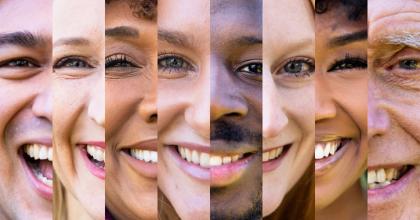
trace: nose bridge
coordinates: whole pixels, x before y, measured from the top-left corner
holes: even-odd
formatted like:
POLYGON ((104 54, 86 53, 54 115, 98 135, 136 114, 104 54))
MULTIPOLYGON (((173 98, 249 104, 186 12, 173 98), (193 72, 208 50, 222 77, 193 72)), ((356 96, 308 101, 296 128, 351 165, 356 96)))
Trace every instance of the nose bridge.
POLYGON ((280 94, 278 94, 275 83, 270 76, 265 76, 263 82, 264 83, 263 90, 263 138, 270 138, 278 136, 281 131, 288 123, 288 118, 284 111, 283 101, 280 94))
POLYGON ((145 94, 144 98, 139 105, 138 110, 139 113, 141 117, 144 121, 148 123, 157 122, 157 78, 154 76, 152 76, 151 86, 149 90, 145 94))
MULTIPOLYGON (((103 127, 105 122, 105 86, 104 77, 99 77, 93 86, 90 91, 89 98, 88 109, 88 113, 89 117, 93 120, 99 125, 103 127)), ((101 76, 103 76, 102 73, 101 76)))
POLYGON ((53 101, 52 90, 52 86, 50 77, 49 76, 52 74, 47 73, 49 77, 41 83, 38 84, 37 88, 39 88, 36 92, 35 98, 33 103, 32 108, 33 111, 36 116, 45 118, 49 120, 50 121, 52 121, 53 101))
POLYGON ((316 73, 315 76, 315 119, 316 121, 335 117, 337 112, 336 113, 336 108, 333 97, 332 97, 330 92, 329 91, 328 85, 325 81, 324 78, 321 73, 316 73))
POLYGON ((368 85, 368 136, 371 137, 379 135, 383 135, 388 129, 390 126, 390 120, 388 114, 386 110, 386 103, 379 87, 376 82, 374 78, 369 80, 368 85))

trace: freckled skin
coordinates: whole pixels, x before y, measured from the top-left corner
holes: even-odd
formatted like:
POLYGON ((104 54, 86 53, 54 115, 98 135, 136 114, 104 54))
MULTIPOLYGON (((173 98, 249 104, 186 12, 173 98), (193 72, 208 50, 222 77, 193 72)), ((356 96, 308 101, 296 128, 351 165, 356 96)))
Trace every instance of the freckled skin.
POLYGON ((419 63, 420 48, 396 44, 392 45, 386 43, 387 36, 398 35, 412 35, 417 33, 416 42, 420 42, 419 34, 420 28, 420 3, 416 1, 396 1, 389 4, 382 4, 381 1, 371 0, 369 4, 369 72, 370 76, 369 85, 369 115, 369 145, 368 166, 378 166, 390 164, 408 165, 414 165, 414 172, 411 181, 399 192, 383 199, 368 198, 368 219, 408 219, 420 216, 420 209, 418 205, 420 201, 420 147, 419 143, 420 137, 420 127, 417 122, 420 118, 419 107, 420 100, 419 96, 420 82, 418 78, 420 72, 419 68, 409 71, 400 67, 399 62, 404 59, 415 59, 419 63))
POLYGON ((132 168, 122 154, 121 147, 133 145, 132 144, 157 138, 157 127, 156 120, 149 120, 156 112, 156 90, 157 76, 156 72, 157 26, 156 22, 133 16, 133 12, 125 1, 112 1, 106 8, 106 29, 121 26, 127 26, 135 28, 139 31, 139 37, 134 39, 128 38, 121 39, 108 37, 106 41, 106 57, 111 57, 116 54, 125 54, 134 60, 135 64, 143 68, 134 71, 134 77, 131 68, 127 68, 120 70, 106 70, 106 137, 108 154, 107 159, 106 200, 107 207, 114 216, 119 219, 157 219, 157 179, 146 177, 132 168))
POLYGON ((17 152, 25 140, 29 138, 51 138, 52 134, 51 121, 52 107, 51 98, 51 45, 52 1, 8 1, 0 2, 0 18, 3 22, 0 26, 0 34, 25 31, 44 38, 44 43, 30 49, 14 46, 8 46, 0 47, 0 64, 12 58, 20 58, 29 57, 41 67, 37 68, 13 68, 0 67, 0 177, 0 219, 52 219, 52 201, 43 198, 33 189, 26 174, 17 152), (7 76, 23 75, 27 76, 20 79, 11 79, 7 76), (38 6, 38 10, 32 10, 38 6), (31 73, 29 76, 23 73, 31 73))

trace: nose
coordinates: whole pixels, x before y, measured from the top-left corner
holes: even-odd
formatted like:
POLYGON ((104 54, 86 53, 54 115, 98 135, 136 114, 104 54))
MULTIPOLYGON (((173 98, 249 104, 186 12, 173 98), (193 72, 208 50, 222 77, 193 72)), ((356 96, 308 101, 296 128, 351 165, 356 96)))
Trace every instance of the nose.
POLYGON ((380 94, 380 90, 376 87, 375 83, 371 79, 369 80, 368 95, 368 136, 369 138, 382 135, 389 129, 390 125, 390 119, 387 111, 386 110, 386 106, 382 99, 380 94))
POLYGON ((337 110, 333 99, 330 95, 329 90, 327 84, 323 81, 323 77, 320 73, 316 73, 315 80, 315 120, 318 121, 329 119, 335 117, 337 113, 337 110))
POLYGON ((138 111, 142 119, 147 123, 156 123, 157 121, 157 108, 156 95, 152 94, 150 94, 143 99, 139 106, 138 111))
POLYGON ((52 91, 50 83, 48 83, 46 88, 37 95, 32 106, 32 110, 37 117, 39 117, 47 119, 51 122, 52 121, 53 101, 52 91))
POLYGON ((277 93, 274 81, 272 80, 271 75, 267 74, 267 76, 264 75, 263 97, 263 138, 272 138, 278 136, 280 133, 288 123, 288 118, 285 113, 283 106, 282 101, 277 93))
POLYGON ((104 127, 105 119, 105 96, 104 94, 105 90, 104 86, 105 88, 104 78, 100 78, 93 89, 91 90, 90 99, 88 105, 88 113, 89 117, 99 125, 103 127, 104 127))

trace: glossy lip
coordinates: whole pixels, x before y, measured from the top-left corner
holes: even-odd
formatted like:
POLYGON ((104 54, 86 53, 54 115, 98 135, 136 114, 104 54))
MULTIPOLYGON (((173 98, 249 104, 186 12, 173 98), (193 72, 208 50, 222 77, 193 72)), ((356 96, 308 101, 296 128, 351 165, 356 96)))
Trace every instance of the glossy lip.
POLYGON ((105 142, 97 141, 91 141, 89 142, 85 142, 76 144, 77 147, 79 148, 81 155, 85 162, 86 166, 91 173, 95 176, 103 180, 105 179, 105 170, 104 168, 100 168, 93 164, 88 157, 86 147, 88 145, 96 146, 105 149, 105 142))
POLYGON ((120 153, 121 155, 129 164, 132 167, 138 172, 142 175, 148 178, 157 179, 157 163, 148 163, 144 161, 136 159, 129 154, 130 153, 123 150, 129 150, 134 148, 139 149, 150 150, 157 151, 158 142, 157 139, 152 139, 150 140, 149 140, 138 142, 134 144, 121 148, 120 153))
POLYGON ((52 146, 52 142, 51 139, 45 138, 41 139, 35 140, 29 140, 25 142, 25 144, 22 144, 18 151, 19 156, 22 166, 27 177, 34 190, 43 198, 47 200, 52 201, 53 189, 36 178, 32 170, 29 166, 24 158, 24 154, 22 146, 26 144, 38 144, 44 145, 50 147, 52 146))
MULTIPOLYGON (((272 160, 268 160, 268 161, 262 163, 263 171, 264 172, 269 172, 275 170, 280 165, 283 158, 286 157, 287 154, 290 148, 294 146, 293 145, 292 143, 284 145, 283 146, 283 150, 281 154, 276 158, 272 160)), ((281 146, 272 148, 269 149, 264 151, 263 153, 268 152, 274 149, 281 147, 281 146)))
MULTIPOLYGON (((407 189, 410 183, 414 181, 413 178, 414 178, 416 173, 419 174, 419 167, 418 165, 414 165, 411 170, 410 170, 402 176, 399 180, 384 187, 375 189, 368 189, 368 201, 369 205, 373 205, 387 202, 389 200, 391 200, 396 197, 400 195, 404 194, 405 189, 407 189)), ((369 170, 374 169, 373 167, 369 167, 369 170)), ((389 166, 383 166, 386 167, 391 167, 389 166)))
POLYGON ((340 148, 342 149, 339 150, 333 155, 323 159, 315 160, 315 176, 321 176, 323 175, 336 165, 345 154, 349 148, 351 144, 355 144, 355 143, 354 139, 350 139, 352 140, 347 141, 345 145, 340 148))

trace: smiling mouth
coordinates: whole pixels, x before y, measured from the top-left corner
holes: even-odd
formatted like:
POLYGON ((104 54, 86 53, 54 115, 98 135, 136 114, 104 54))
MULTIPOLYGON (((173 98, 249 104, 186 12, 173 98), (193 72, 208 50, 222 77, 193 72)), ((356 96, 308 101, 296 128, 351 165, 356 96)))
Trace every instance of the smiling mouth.
POLYGON ((388 186, 397 182, 407 174, 410 170, 414 168, 414 166, 412 165, 406 165, 396 168, 380 168, 369 170, 368 171, 368 179, 367 177, 368 185, 368 189, 371 190, 386 188, 388 186))
POLYGON ((99 168, 104 169, 105 165, 105 152, 103 148, 94 146, 95 145, 86 145, 86 149, 87 155, 89 159, 95 166, 99 168))
POLYGON ((147 163, 152 163, 154 164, 158 162, 158 156, 157 151, 149 150, 144 150, 135 148, 131 148, 126 150, 126 153, 132 157, 137 160, 143 161, 147 163))
POLYGON ((22 156, 33 175, 38 181, 48 186, 48 187, 52 187, 53 178, 52 159, 52 147, 44 145, 38 144, 27 144, 22 147, 22 156))
POLYGON ((315 146, 315 160, 320 160, 325 158, 325 159, 333 156, 339 151, 340 151, 345 144, 352 140, 349 138, 341 138, 337 139, 328 141, 317 142, 315 146))

